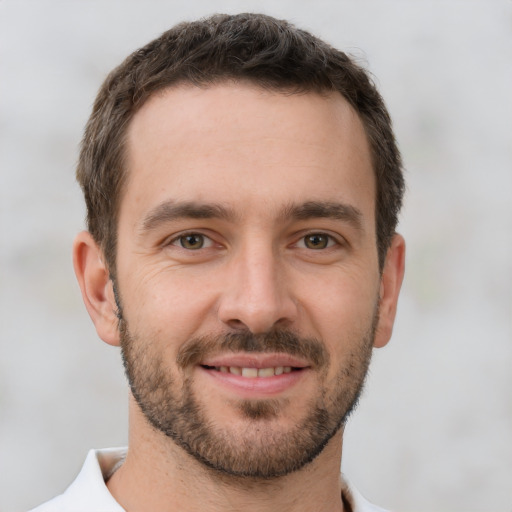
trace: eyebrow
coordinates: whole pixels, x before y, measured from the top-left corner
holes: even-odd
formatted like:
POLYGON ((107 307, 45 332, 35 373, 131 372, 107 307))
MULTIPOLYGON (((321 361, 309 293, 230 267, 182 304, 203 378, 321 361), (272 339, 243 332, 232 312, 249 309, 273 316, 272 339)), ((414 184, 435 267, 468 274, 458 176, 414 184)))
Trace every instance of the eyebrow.
MULTIPOLYGON (((180 219, 218 219, 232 221, 238 217, 233 210, 221 204, 215 203, 202 203, 191 201, 184 202, 168 200, 161 203, 149 211, 142 222, 142 231, 146 232, 155 229, 165 223, 180 219)), ((283 208, 278 216, 281 221, 291 220, 306 220, 318 218, 327 218, 344 221, 362 231, 362 214, 360 210, 351 205, 339 202, 310 201, 299 204, 291 204, 283 208)))
POLYGON ((232 210, 220 204, 215 203, 207 204, 190 201, 191 202, 180 202, 169 200, 158 205, 150 211, 145 217, 142 223, 142 231, 150 231, 167 222, 179 219, 189 218, 190 219, 205 219, 214 218, 226 220, 233 220, 236 216, 232 210))
POLYGON ((335 202, 311 201, 300 204, 293 204, 283 209, 281 216, 283 220, 289 218, 297 220, 306 220, 318 218, 325 218, 345 221, 346 222, 359 230, 363 230, 363 225, 362 221, 363 217, 362 213, 358 208, 345 203, 335 202))

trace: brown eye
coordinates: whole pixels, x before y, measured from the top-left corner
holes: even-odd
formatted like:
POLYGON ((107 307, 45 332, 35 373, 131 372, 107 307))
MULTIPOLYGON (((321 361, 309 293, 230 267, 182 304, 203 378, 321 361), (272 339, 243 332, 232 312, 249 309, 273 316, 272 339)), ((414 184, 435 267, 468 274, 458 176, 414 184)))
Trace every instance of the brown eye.
POLYGON ((320 249, 324 249, 328 247, 330 242, 330 237, 324 234, 311 234, 304 237, 304 244, 308 249, 312 249, 316 250, 320 249))
POLYGON ((178 239, 180 246, 186 249, 191 250, 195 250, 203 248, 205 244, 205 237, 200 234, 189 234, 178 237, 178 239))

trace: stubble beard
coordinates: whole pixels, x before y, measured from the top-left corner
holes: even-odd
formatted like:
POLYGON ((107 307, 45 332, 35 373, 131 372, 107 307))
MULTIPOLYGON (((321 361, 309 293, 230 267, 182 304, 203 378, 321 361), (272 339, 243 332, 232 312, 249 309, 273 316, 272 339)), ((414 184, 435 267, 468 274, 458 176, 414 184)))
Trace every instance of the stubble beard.
MULTIPOLYGON (((370 325, 357 344, 350 340, 340 340, 340 344, 348 342, 354 349, 343 362, 331 384, 320 378, 321 385, 307 407, 308 412, 303 421, 286 430, 276 428, 276 421, 285 406, 294 406, 281 399, 240 400, 236 404, 240 417, 244 419, 244 428, 234 431, 227 426, 220 426, 207 416, 205 407, 195 392, 190 377, 186 377, 180 382, 169 370, 161 354, 152 352, 150 348, 158 346, 130 332, 125 320, 120 316, 121 349, 125 370, 133 396, 149 423, 205 466, 218 472, 232 476, 264 480, 283 476, 302 468, 314 459, 339 430, 356 406, 362 391, 371 356, 378 315, 376 311, 370 325)), ((330 364, 329 355, 321 342, 315 339, 302 338, 289 331, 273 331, 267 334, 256 335, 246 332, 189 340, 179 351, 176 363, 178 368, 190 368, 207 354, 219 349, 249 352, 284 352, 313 361, 319 377, 325 376, 330 364)))

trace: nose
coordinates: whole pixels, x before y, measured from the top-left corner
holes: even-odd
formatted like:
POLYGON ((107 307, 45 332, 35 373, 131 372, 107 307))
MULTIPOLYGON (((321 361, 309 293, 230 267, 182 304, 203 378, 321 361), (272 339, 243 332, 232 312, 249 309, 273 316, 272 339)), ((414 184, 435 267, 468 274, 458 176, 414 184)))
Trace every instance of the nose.
POLYGON ((239 253, 229 264, 229 270, 224 283, 223 290, 218 311, 220 321, 232 329, 241 330, 248 330, 255 334, 267 332, 277 327, 287 327, 295 321, 297 316, 297 304, 291 292, 291 284, 287 279, 284 265, 270 247, 252 245, 239 253))

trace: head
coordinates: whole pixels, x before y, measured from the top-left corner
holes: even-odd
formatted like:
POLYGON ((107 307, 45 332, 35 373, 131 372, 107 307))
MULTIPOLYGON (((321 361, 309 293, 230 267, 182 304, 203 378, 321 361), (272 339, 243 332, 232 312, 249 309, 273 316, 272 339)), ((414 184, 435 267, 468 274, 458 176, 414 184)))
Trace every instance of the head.
POLYGON ((403 188, 400 161, 384 104, 365 72, 342 53, 288 24, 262 15, 215 16, 207 20, 176 27, 129 58, 106 79, 86 129, 78 173, 86 197, 90 233, 80 234, 75 244, 75 266, 86 304, 102 340, 121 346, 134 403, 131 433, 143 431, 168 446, 169 439, 202 464, 231 475, 270 478, 296 471, 329 449, 331 462, 341 443, 333 443, 361 392, 373 346, 383 346, 390 337, 403 270, 404 241, 394 232, 403 188))
POLYGON ((179 24, 131 55, 107 77, 97 96, 83 139, 77 171, 77 176, 86 200, 88 229, 102 249, 111 273, 115 277, 118 214, 127 177, 126 154, 126 136, 132 118, 151 96, 164 89, 182 84, 206 87, 225 81, 248 82, 264 89, 296 94, 311 92, 325 94, 336 92, 342 95, 354 109, 362 121, 369 144, 376 181, 376 239, 380 269, 395 231, 404 189, 400 155, 393 134, 390 117, 382 99, 366 71, 345 54, 305 31, 296 28, 287 22, 259 14, 217 15, 200 21, 179 24))

